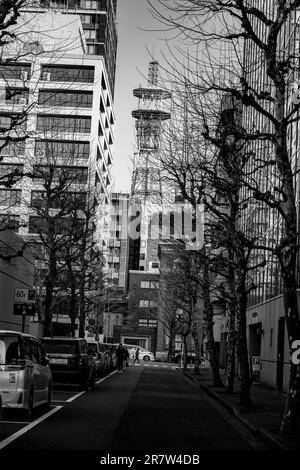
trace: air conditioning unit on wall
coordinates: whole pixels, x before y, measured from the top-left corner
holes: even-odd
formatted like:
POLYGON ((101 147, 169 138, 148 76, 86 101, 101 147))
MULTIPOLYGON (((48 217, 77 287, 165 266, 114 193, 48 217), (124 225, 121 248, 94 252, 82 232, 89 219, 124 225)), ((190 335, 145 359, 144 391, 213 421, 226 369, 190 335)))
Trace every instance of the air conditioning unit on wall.
POLYGON ((50 81, 51 77, 51 73, 49 72, 42 72, 41 79, 45 81, 50 81))
POLYGON ((21 99, 20 97, 18 104, 23 105, 27 105, 27 98, 22 97, 21 99))
POLYGON ((28 75, 29 75, 27 71, 21 71, 20 74, 20 78, 21 80, 26 81, 28 79, 28 75))

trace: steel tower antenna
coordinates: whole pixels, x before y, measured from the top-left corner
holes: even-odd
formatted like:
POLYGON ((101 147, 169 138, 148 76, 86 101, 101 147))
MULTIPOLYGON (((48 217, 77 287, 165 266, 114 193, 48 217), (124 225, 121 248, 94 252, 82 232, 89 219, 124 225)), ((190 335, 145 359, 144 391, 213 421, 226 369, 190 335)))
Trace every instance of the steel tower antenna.
POLYGON ((132 198, 138 200, 142 203, 148 202, 161 203, 162 199, 162 191, 160 177, 158 169, 159 161, 159 153, 161 149, 162 123, 170 119, 170 113, 167 109, 166 102, 171 96, 171 92, 158 86, 158 61, 150 61, 148 71, 148 85, 144 87, 141 86, 133 90, 133 95, 138 98, 138 107, 131 114, 136 120, 137 153, 134 166, 134 171, 135 179, 132 185, 132 198))

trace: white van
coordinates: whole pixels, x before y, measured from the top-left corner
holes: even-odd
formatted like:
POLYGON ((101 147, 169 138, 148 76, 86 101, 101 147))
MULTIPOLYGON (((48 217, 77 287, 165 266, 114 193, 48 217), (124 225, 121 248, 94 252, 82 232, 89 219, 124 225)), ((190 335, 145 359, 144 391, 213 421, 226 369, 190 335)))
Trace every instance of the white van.
POLYGON ((28 417, 32 415, 33 408, 42 404, 46 404, 50 408, 51 402, 52 380, 51 372, 45 351, 40 341, 37 337, 19 332, 0 330, 0 393, 2 397, 2 404, 3 408, 7 408, 26 409, 28 417))

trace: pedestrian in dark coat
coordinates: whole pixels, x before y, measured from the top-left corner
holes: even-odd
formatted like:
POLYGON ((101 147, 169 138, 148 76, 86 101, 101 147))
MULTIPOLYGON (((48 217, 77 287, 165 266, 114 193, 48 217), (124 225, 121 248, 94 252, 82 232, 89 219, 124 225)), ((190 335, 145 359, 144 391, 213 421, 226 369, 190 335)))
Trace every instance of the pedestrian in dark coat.
POLYGON ((123 372, 124 356, 124 349, 121 343, 120 343, 117 348, 116 350, 117 364, 118 372, 121 373, 123 372))
POLYGON ((125 364, 127 368, 129 365, 129 353, 127 348, 125 346, 124 349, 124 354, 125 364))
POLYGON ((134 364, 136 361, 139 363, 139 348, 137 348, 135 354, 134 364))

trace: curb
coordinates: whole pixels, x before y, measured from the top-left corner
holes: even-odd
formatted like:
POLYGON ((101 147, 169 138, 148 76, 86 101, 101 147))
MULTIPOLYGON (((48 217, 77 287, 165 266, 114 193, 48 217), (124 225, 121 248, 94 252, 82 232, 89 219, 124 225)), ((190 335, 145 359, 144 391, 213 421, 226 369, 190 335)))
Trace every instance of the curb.
POLYGON ((253 433, 261 437, 267 443, 278 449, 286 451, 288 450, 286 446, 275 437, 271 432, 266 429, 257 427, 252 424, 248 419, 241 415, 237 408, 229 403, 222 399, 218 394, 211 390, 205 385, 201 384, 188 373, 184 371, 181 371, 184 375, 195 383, 201 388, 209 395, 215 399, 227 409, 230 413, 234 415, 253 433))

